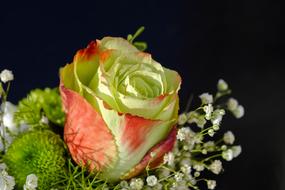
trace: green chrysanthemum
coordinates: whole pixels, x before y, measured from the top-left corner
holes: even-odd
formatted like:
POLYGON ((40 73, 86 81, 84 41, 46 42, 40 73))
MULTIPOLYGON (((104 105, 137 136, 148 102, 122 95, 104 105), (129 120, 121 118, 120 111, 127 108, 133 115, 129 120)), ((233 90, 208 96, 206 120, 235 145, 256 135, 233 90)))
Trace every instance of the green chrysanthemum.
POLYGON ((19 188, 22 188, 25 183, 26 176, 33 173, 37 175, 38 179, 38 189, 50 189, 55 181, 58 181, 61 176, 63 176, 63 168, 65 164, 64 151, 64 145, 62 141, 59 136, 48 130, 42 131, 36 131, 25 133, 20 136, 12 143, 4 157, 4 161, 7 165, 9 169, 10 174, 15 177, 16 183, 19 188))
POLYGON ((20 101, 18 106, 18 110, 15 115, 15 120, 18 124, 22 122, 24 122, 32 126, 37 126, 41 121, 43 115, 47 117, 49 121, 50 121, 55 124, 60 126, 64 126, 63 125, 65 119, 65 115, 62 109, 61 100, 57 87, 53 89, 47 88, 44 89, 35 89, 30 92, 27 96, 26 98, 25 98, 20 101))

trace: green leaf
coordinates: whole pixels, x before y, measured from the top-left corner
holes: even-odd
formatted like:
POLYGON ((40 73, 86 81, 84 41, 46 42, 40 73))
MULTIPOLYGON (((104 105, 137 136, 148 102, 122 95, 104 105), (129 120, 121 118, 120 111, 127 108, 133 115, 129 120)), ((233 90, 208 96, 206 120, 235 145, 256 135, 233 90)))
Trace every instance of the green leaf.
POLYGON ((145 51, 147 48, 147 44, 148 43, 144 42, 138 41, 140 42, 134 42, 133 44, 137 49, 141 51, 145 51))
POLYGON ((134 45, 137 49, 141 51, 145 51, 147 48, 147 43, 142 41, 134 42, 137 37, 140 36, 145 29, 145 28, 146 27, 142 26, 134 33, 136 34, 131 35, 133 34, 128 34, 127 39, 130 43, 134 45))

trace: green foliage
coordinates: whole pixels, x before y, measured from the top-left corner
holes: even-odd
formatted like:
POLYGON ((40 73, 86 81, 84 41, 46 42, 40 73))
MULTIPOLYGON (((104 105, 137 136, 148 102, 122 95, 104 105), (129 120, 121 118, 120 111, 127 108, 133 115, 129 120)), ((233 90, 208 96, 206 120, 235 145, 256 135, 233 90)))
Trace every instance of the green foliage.
POLYGON ((27 97, 21 100, 18 105, 18 110, 15 114, 15 119, 16 123, 20 124, 22 122, 26 123, 34 127, 38 127, 42 128, 46 127, 46 125, 42 120, 43 116, 46 116, 50 122, 60 126, 63 126, 65 118, 65 115, 62 109, 61 100, 59 93, 57 88, 54 89, 46 88, 44 90, 38 89, 32 90, 27 96, 27 97))
POLYGON ((65 153, 64 144, 60 137, 49 130, 35 131, 24 133, 17 137, 8 149, 7 153, 4 156, 3 160, 7 165, 9 169, 8 173, 15 177, 16 183, 19 189, 22 188, 25 183, 27 175, 31 174, 35 174, 38 178, 38 189, 49 189, 54 187, 53 183, 60 180, 64 174, 65 159, 64 155, 65 153))
POLYGON ((59 181, 54 181, 54 187, 59 190, 71 190, 75 189, 98 190, 104 189, 104 187, 112 187, 112 185, 108 184, 107 186, 107 182, 103 180, 98 178, 99 174, 99 173, 95 174, 91 172, 91 174, 88 170, 87 167, 82 167, 74 163, 73 163, 70 158, 66 163, 67 172, 65 172, 61 179, 57 180, 59 181))
POLYGON ((127 37, 127 40, 134 45, 137 49, 141 51, 145 51, 147 48, 147 43, 142 41, 138 41, 134 42, 134 41, 145 29, 146 28, 142 26, 134 33, 136 34, 131 35, 133 34, 129 34, 127 37))

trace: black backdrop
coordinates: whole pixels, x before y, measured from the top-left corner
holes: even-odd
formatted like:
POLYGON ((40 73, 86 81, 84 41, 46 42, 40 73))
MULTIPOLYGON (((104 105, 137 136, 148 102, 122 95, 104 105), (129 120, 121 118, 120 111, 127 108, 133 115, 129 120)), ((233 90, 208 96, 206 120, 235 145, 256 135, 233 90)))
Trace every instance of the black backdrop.
POLYGON ((232 162, 225 165, 225 172, 219 178, 218 190, 247 190, 260 189, 285 190, 285 127, 282 122, 285 106, 284 102, 285 94, 282 62, 284 62, 284 33, 281 31, 285 21, 281 17, 281 10, 279 1, 264 0, 214 1, 206 2, 190 0, 181 1, 145 0, 143 1, 95 1, 91 4, 80 3, 56 4, 14 3, 0 3, 0 70, 7 68, 13 70, 15 78, 11 92, 10 99, 15 103, 32 88, 58 85, 58 68, 71 61, 76 50, 85 47, 89 41, 108 35, 113 36, 124 36, 135 31, 139 26, 144 25, 147 29, 139 39, 147 41, 149 45, 148 52, 152 53, 153 57, 165 66, 177 70, 184 80, 180 94, 182 111, 190 93, 198 95, 202 92, 215 90, 216 81, 220 78, 224 78, 230 85, 235 95, 246 108, 246 115, 242 120, 226 119, 223 124, 224 130, 231 129, 235 132, 239 143, 243 145, 243 154, 232 162))

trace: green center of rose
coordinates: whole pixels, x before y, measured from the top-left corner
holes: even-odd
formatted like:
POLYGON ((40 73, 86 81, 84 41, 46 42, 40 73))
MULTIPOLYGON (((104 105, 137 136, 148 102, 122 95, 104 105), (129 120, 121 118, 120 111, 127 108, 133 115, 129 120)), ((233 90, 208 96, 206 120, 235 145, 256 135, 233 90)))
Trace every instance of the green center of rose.
POLYGON ((154 68, 147 64, 142 62, 136 62, 136 60, 121 60, 126 62, 128 61, 133 63, 127 64, 123 64, 120 70, 116 71, 117 74, 114 75, 114 81, 115 87, 117 91, 125 95, 140 98, 153 98, 159 96, 164 93, 163 92, 163 86, 162 77, 160 73, 154 68))

